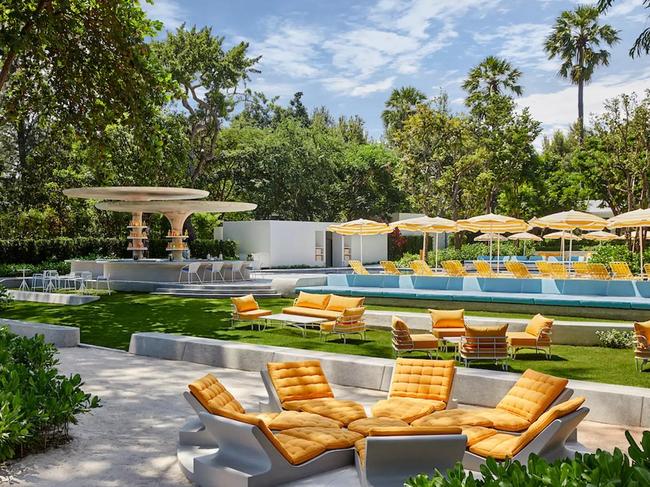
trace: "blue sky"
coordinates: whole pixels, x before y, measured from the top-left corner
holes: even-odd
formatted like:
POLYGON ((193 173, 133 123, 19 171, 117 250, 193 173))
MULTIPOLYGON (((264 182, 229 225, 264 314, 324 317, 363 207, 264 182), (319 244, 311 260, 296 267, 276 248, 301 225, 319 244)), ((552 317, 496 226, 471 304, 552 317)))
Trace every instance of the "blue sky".
MULTIPOLYGON (((270 96, 278 95, 285 102, 297 91, 303 91, 306 106, 326 105, 334 115, 359 115, 364 118, 369 134, 376 139, 383 133, 380 114, 392 88, 412 84, 433 97, 442 89, 448 92, 454 110, 463 111, 461 84, 469 69, 486 56, 494 54, 506 58, 523 72, 524 95, 517 101, 522 106, 528 106, 536 119, 542 122, 545 132, 565 128, 576 119, 577 88, 556 76, 557 63, 546 59, 542 46, 555 18, 561 11, 575 7, 578 2, 567 0, 372 0, 365 1, 315 0, 158 0, 152 5, 144 4, 151 17, 161 20, 167 29, 174 29, 182 23, 212 26, 214 34, 225 36, 228 44, 244 40, 250 43, 250 54, 263 56, 259 67, 263 73, 254 76, 249 86, 270 96)), ((650 22, 640 0, 619 0, 603 20, 620 30, 621 42, 613 48, 610 66, 598 69, 585 92, 586 113, 599 113, 605 100, 621 93, 650 89, 650 55, 632 60, 626 54, 634 39, 650 22)))

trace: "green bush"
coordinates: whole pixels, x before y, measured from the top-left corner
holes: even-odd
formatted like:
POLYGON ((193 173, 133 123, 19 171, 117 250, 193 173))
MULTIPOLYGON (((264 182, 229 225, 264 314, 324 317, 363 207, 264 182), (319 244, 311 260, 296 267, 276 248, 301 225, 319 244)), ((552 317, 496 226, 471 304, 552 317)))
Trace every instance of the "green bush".
POLYGON ((0 312, 4 311, 9 308, 10 305, 12 301, 12 297, 10 296, 6 287, 2 285, 0 285, 0 312))
POLYGON ((596 263, 601 263, 607 266, 612 262, 619 261, 627 262, 633 272, 637 274, 640 270, 639 254, 629 250, 625 244, 604 244, 597 247, 593 252, 589 261, 596 263))
POLYGON ((219 254, 223 254, 224 259, 230 259, 237 258, 237 246, 236 242, 229 240, 223 240, 221 241, 209 239, 196 239, 196 240, 189 242, 190 254, 193 258, 206 258, 208 254, 216 258, 219 254))
POLYGON ((22 276, 22 269, 27 269, 26 275, 29 276, 35 273, 42 272, 45 270, 57 270, 60 275, 68 274, 71 268, 70 264, 64 261, 47 261, 37 264, 27 264, 23 263, 7 264, 0 264, 0 276, 5 277, 18 277, 22 276))
POLYGON ((609 348, 622 349, 632 348, 636 341, 634 332, 630 331, 614 330, 610 330, 596 331, 601 346, 609 348))
POLYGON ((78 374, 67 377, 59 374, 56 368, 58 362, 55 357, 56 349, 53 345, 45 343, 41 335, 32 338, 20 337, 11 333, 5 327, 0 329, 0 462, 57 445, 69 440, 69 425, 77 423, 77 415, 86 413, 100 406, 99 398, 86 393, 81 388, 83 384, 78 374))
POLYGON ((574 459, 565 459, 550 463, 534 454, 530 456, 525 466, 518 462, 506 461, 499 463, 490 458, 480 469, 482 478, 475 478, 473 473, 464 471, 461 463, 447 472, 446 478, 437 470, 433 477, 421 474, 406 481, 405 487, 535 487, 540 486, 577 487, 581 486, 604 487, 616 486, 637 487, 650 485, 650 431, 644 431, 640 447, 626 431, 626 436, 630 445, 626 456, 618 447, 612 453, 598 449, 595 453, 577 454, 574 459))
POLYGON ((402 255, 402 257, 395 261, 396 266, 400 268, 408 268, 410 263, 411 262, 419 259, 420 258, 419 254, 416 254, 407 252, 402 255))

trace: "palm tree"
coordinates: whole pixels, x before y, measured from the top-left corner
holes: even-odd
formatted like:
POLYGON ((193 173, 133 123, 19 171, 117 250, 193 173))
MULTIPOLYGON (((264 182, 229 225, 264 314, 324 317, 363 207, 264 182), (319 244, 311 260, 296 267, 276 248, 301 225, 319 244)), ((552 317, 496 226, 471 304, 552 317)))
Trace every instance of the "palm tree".
MULTIPOLYGON (((637 56, 641 56, 643 54, 650 54, 650 27, 644 29, 635 41, 629 52, 629 56, 633 58, 637 56)), ((611 7, 615 0, 599 0, 597 6, 601 13, 604 12, 611 7)), ((642 4, 646 9, 650 9, 650 0, 642 0, 642 4)))
POLYGON ((426 95, 415 87, 411 86, 404 86, 393 90, 389 98, 385 103, 385 109, 382 113, 381 116, 386 132, 389 138, 391 133, 402 128, 404 122, 414 111, 417 105, 426 100, 426 95))
POLYGON ((620 40, 617 30, 606 24, 602 25, 598 23, 599 12, 598 8, 590 6, 578 6, 574 11, 563 11, 556 20, 553 30, 546 40, 545 47, 549 59, 558 58, 563 62, 558 73, 561 77, 566 78, 578 86, 578 115, 579 139, 582 144, 584 137, 584 85, 590 81, 596 66, 609 64, 610 53, 606 50, 600 48, 601 44, 612 46, 620 40))
POLYGON ((470 95, 481 93, 488 95, 500 94, 509 91, 519 96, 523 94, 523 88, 517 83, 522 74, 520 70, 515 68, 506 60, 493 56, 488 56, 480 63, 469 71, 467 78, 462 86, 470 95))

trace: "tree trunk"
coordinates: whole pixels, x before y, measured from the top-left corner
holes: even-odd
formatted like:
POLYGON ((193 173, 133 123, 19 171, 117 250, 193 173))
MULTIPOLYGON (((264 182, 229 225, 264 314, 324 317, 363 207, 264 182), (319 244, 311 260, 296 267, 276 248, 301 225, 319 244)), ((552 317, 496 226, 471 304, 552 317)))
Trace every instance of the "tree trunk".
POLYGON ((584 81, 580 80, 578 84, 578 113, 579 135, 579 141, 582 146, 584 139, 584 81))

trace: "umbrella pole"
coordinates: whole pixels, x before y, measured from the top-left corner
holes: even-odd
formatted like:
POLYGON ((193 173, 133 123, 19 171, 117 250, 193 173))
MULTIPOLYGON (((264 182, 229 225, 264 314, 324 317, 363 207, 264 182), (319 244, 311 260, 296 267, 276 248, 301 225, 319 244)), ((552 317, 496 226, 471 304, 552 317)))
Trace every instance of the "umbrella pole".
POLYGON ((363 235, 362 233, 358 236, 360 236, 360 261, 362 265, 363 263, 363 235))
POLYGON ((643 254, 643 240, 642 227, 639 227, 639 233, 640 243, 639 241, 640 249, 640 273, 642 277, 644 273, 644 264, 643 259, 644 261, 643 254))
MULTIPOLYGON (((500 265, 500 239, 501 238, 497 238, 497 274, 499 273, 500 265)), ((499 236, 500 237, 500 233, 499 236)))
POLYGON ((438 232, 436 232, 435 235, 435 269, 437 272, 438 264, 438 232))
POLYGON ((569 264, 568 262, 569 272, 571 269, 572 249, 572 242, 573 240, 572 235, 569 241, 569 264))
POLYGON ((422 256, 422 260, 426 261, 426 257, 427 241, 427 232, 423 232, 423 241, 422 256))
POLYGON ((565 261, 565 253, 564 240, 564 236, 562 236, 561 239, 561 251, 562 261, 565 261))
POLYGON ((527 254, 526 253, 526 240, 523 240, 523 255, 525 258, 527 254))

